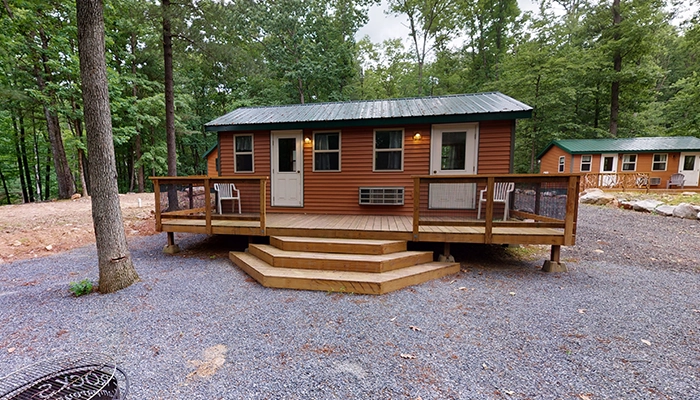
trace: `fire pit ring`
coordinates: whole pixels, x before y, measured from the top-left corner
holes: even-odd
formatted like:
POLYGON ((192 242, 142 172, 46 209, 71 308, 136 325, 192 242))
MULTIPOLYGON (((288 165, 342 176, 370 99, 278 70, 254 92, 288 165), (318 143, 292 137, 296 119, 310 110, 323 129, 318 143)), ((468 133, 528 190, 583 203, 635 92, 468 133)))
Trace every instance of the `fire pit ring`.
POLYGON ((128 380, 125 373, 119 368, 111 357, 100 353, 78 353, 58 357, 42 361, 16 371, 0 379, 0 400, 27 400, 34 399, 69 400, 125 400, 128 393, 128 380))

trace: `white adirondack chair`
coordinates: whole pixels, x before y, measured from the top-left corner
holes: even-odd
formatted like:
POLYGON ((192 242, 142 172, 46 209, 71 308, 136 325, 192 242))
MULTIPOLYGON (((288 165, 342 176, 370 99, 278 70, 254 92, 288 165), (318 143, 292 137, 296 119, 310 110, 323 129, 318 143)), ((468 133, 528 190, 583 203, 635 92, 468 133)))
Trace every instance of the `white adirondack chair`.
POLYGON ((241 203, 240 192, 233 183, 219 184, 215 182, 214 187, 218 194, 217 199, 217 211, 220 215, 222 212, 221 204, 222 200, 227 200, 238 201, 238 213, 241 214, 241 203))
MULTIPOLYGON (((493 203, 504 203, 504 215, 503 220, 506 221, 508 217, 510 196, 510 193, 514 191, 514 182, 495 182, 494 187, 493 203)), ((486 196, 486 189, 480 191, 480 194, 477 219, 480 219, 482 203, 484 203, 487 201, 486 196)))

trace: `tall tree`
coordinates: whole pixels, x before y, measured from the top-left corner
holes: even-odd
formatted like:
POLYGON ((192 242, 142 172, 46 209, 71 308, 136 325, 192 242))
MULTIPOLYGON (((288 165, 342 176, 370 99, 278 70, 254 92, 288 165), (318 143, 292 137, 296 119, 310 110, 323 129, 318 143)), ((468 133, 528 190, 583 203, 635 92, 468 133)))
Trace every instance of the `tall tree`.
POLYGON ((89 167, 92 195, 92 213, 95 232, 99 266, 99 290, 103 293, 110 293, 129 286, 139 279, 133 264, 127 244, 119 201, 116 166, 113 139, 105 57, 104 24, 102 6, 102 0, 76 0, 78 31, 78 44, 88 150, 91 160, 89 167))
MULTIPOLYGON (((174 92, 173 71, 173 63, 170 0, 162 0, 163 51, 164 59, 165 114, 168 176, 177 176, 177 157, 176 148, 174 92)), ((174 186, 168 190, 168 200, 169 209, 174 210, 178 208, 178 202, 177 193, 174 186)))
POLYGON ((409 35, 411 39, 418 73, 418 95, 424 95, 424 79, 423 74, 427 58, 436 46, 451 39, 450 35, 455 26, 454 0, 389 0, 389 9, 393 14, 407 16, 409 25, 409 35))

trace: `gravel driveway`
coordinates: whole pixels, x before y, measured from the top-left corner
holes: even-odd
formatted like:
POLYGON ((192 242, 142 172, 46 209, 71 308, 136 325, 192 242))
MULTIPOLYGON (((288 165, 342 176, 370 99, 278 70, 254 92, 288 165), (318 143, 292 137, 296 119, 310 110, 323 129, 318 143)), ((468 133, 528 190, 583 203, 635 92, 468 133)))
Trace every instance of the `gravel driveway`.
MULTIPOLYGON (((580 206, 577 247, 563 249, 562 256, 568 263, 569 273, 540 273, 541 257, 532 262, 498 258, 464 259, 461 274, 381 296, 370 296, 264 289, 228 261, 224 252, 240 246, 198 236, 176 235, 182 248, 199 248, 172 257, 161 253, 165 235, 132 239, 131 248, 142 281, 115 294, 72 297, 67 289, 69 282, 98 277, 94 245, 47 258, 0 265, 0 376, 47 357, 78 351, 95 350, 114 355, 130 378, 130 399, 584 399, 700 399, 700 223, 608 208, 580 206)), ((466 253, 485 249, 471 246, 466 253)))

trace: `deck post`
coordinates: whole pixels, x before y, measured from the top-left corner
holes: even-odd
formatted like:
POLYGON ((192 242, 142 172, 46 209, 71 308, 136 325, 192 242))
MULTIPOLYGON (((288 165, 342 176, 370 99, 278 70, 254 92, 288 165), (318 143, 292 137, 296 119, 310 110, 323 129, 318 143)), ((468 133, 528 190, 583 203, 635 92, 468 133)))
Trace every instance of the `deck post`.
POLYGON ((155 230, 158 232, 162 232, 161 212, 160 199, 160 187, 159 182, 157 178, 152 178, 154 187, 155 207, 155 230))
POLYGON ((419 231, 420 209, 420 177, 414 177, 413 200, 413 224, 412 228, 413 232, 413 240, 418 242, 419 236, 419 231))
POLYGON ((543 266, 542 271, 547 272, 566 272, 568 271, 564 263, 560 263, 561 245, 552 245, 551 248, 550 260, 546 260, 543 266))
POLYGON ((441 262, 455 262, 454 258, 450 253, 450 243, 445 241, 444 246, 443 254, 438 257, 438 261, 441 262))
POLYGON ((492 232, 493 228, 493 213, 494 207, 493 198, 495 183, 494 177, 487 177, 486 198, 485 218, 484 239, 484 244, 491 244, 493 240, 492 232))
POLYGON ((209 178, 204 178, 205 209, 205 218, 206 232, 209 236, 213 234, 212 223, 212 212, 210 204, 211 204, 211 196, 210 189, 211 191, 211 186, 209 178))
POLYGON ((167 232, 167 245, 163 248, 163 252, 169 254, 175 254, 179 252, 180 250, 179 245, 175 244, 174 236, 174 232, 167 232))
POLYGON ((267 178, 261 178, 259 183, 260 187, 259 191, 260 193, 260 224, 261 234, 265 235, 266 227, 266 188, 267 178))
POLYGON ((564 237, 564 244, 569 246, 574 245, 575 229, 575 222, 577 217, 578 205, 578 198, 579 176, 570 176, 568 181, 566 207, 564 237))

